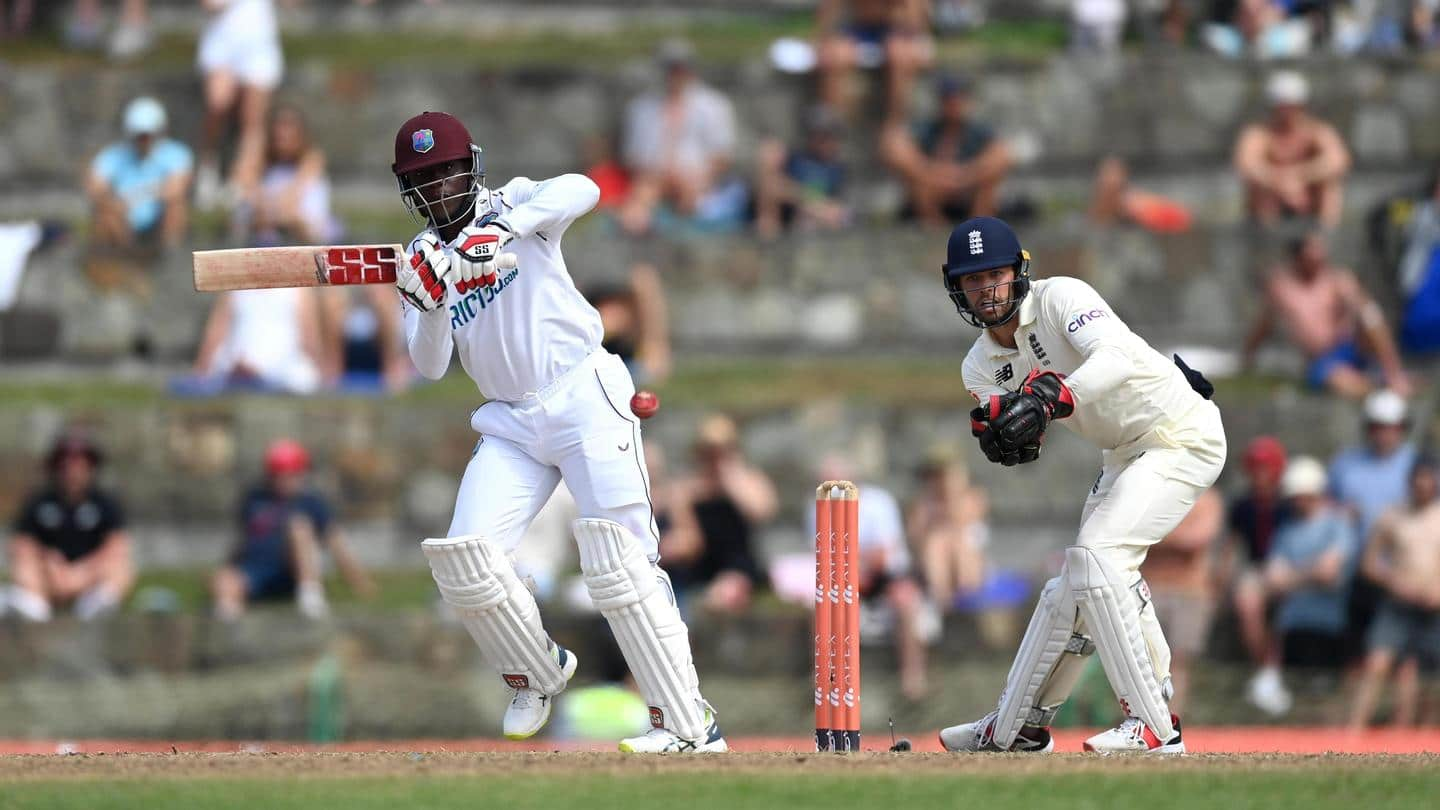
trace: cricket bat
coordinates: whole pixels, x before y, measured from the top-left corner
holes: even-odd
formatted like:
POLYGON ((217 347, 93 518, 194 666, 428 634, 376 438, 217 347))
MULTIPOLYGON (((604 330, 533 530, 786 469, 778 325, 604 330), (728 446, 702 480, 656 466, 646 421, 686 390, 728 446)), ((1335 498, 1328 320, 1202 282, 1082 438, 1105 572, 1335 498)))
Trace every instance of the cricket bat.
POLYGON ((195 290, 202 292, 217 292, 234 290, 394 283, 399 265, 405 255, 400 244, 350 246, 309 246, 254 248, 197 251, 193 252, 193 277, 195 290))

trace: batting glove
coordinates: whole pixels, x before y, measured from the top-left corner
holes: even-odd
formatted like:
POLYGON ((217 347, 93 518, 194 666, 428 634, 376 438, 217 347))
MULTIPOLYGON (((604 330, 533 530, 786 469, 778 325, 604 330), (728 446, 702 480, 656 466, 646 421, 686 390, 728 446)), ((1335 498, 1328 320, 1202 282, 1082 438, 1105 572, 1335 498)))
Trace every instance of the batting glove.
POLYGON ((396 286, 402 298, 422 312, 431 312, 444 305, 447 295, 447 282, 453 281, 456 271, 438 236, 427 230, 415 240, 396 276, 396 286))
POLYGON ((498 280, 495 261, 503 247, 514 239, 514 234, 504 225, 497 220, 484 225, 474 225, 461 230, 454 242, 459 279, 456 284, 457 292, 464 294, 470 291, 495 284, 498 280))

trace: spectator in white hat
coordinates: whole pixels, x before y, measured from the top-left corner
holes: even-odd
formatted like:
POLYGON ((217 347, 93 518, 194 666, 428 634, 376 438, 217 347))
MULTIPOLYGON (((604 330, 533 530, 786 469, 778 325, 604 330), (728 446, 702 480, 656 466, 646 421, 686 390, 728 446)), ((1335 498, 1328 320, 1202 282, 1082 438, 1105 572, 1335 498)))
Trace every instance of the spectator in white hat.
POLYGON ((183 144, 166 136, 167 116, 164 106, 154 98, 143 96, 130 101, 123 113, 124 138, 102 149, 91 163, 86 182, 86 191, 92 205, 93 239, 96 246, 111 248, 149 247, 156 246, 173 247, 184 240, 188 219, 188 193, 193 163, 191 151, 183 144))
POLYGON ((1342 211, 1342 180, 1350 169, 1351 157, 1342 138, 1333 126, 1311 114, 1307 108, 1309 88, 1304 76, 1294 71, 1285 70, 1273 73, 1266 84, 1266 96, 1272 109, 1266 121, 1249 124, 1242 131, 1234 149, 1234 165, 1246 187, 1247 212, 1263 224, 1273 225, 1283 218, 1297 217, 1316 220, 1328 228, 1338 225, 1342 211))

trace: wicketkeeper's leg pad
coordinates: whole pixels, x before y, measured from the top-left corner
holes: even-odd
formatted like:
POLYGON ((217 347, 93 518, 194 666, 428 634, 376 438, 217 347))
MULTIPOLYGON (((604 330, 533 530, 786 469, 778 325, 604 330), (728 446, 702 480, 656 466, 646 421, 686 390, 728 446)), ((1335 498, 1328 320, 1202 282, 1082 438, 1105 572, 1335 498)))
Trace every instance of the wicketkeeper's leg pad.
POLYGON ((1008 749, 1024 726, 1045 726, 1051 722, 1059 708, 1069 696, 1083 671, 1084 661, 1095 648, 1078 627, 1076 608, 1063 573, 1046 583, 1009 673, 1005 690, 1001 697, 992 742, 1001 749, 1008 749))
POLYGON ((606 619, 645 699, 651 707, 651 723, 688 739, 701 738, 706 732, 705 704, 701 698, 686 627, 675 604, 668 578, 648 557, 639 540, 620 524, 604 519, 583 518, 575 521, 572 527, 578 544, 582 571, 592 601, 606 619))
MULTIPOLYGON (((1139 718, 1163 741, 1174 735, 1171 716, 1163 683, 1165 676, 1159 665, 1166 663, 1153 660, 1151 643, 1147 639, 1133 587, 1104 557, 1104 551, 1082 546, 1071 546, 1066 551, 1066 574, 1081 616, 1094 641, 1110 684, 1128 713, 1139 718)), ((1158 634, 1157 622, 1151 631, 1158 634)), ((1138 581, 1138 573, 1131 578, 1138 581)))
POLYGON ((507 685, 513 688, 531 688, 547 695, 559 694, 565 688, 566 678, 551 652, 552 643, 543 628, 536 603, 530 590, 522 583, 504 552, 496 545, 477 535, 428 539, 422 541, 422 549, 430 564, 433 577, 444 600, 455 609, 461 621, 487 659, 501 674, 507 685))

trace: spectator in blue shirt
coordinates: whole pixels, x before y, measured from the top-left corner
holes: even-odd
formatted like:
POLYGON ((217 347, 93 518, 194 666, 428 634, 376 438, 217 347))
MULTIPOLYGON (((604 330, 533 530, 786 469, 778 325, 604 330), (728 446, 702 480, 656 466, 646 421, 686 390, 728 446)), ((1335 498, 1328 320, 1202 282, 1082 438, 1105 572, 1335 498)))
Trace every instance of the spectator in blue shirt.
POLYGON ((1277 531, 1265 567, 1266 590, 1277 603, 1276 624, 1286 666, 1333 667, 1343 662, 1342 642, 1346 626, 1346 597, 1350 570, 1359 545, 1353 525, 1344 513, 1327 502, 1325 468, 1311 457, 1298 457, 1290 461, 1282 479, 1281 492, 1291 503, 1293 518, 1277 531))
POLYGON ((152 97, 139 97, 128 103, 123 116, 125 138, 102 149, 93 160, 87 176, 86 189, 93 208, 95 242, 97 246, 126 248, 159 246, 174 247, 184 240, 188 219, 188 193, 192 172, 193 159, 190 149, 178 141, 165 137, 167 118, 164 107, 152 97))
POLYGON ((351 589, 366 597, 374 592, 374 586, 349 549, 332 520, 330 507, 320 495, 307 488, 304 481, 310 465, 308 451, 294 440, 284 439, 272 443, 265 454, 266 481, 247 494, 240 508, 241 537, 228 562, 211 580, 216 613, 222 619, 239 618, 250 601, 293 598, 300 612, 308 618, 322 618, 329 613, 322 580, 321 548, 328 548, 351 589))
POLYGON ((755 224, 758 235, 764 238, 775 237, 784 228, 794 225, 802 229, 836 230, 848 224, 851 212, 842 198, 846 176, 842 153, 843 122, 833 110, 823 106, 812 109, 806 117, 803 147, 791 148, 777 140, 766 141, 758 150, 758 168, 755 186, 755 224))

